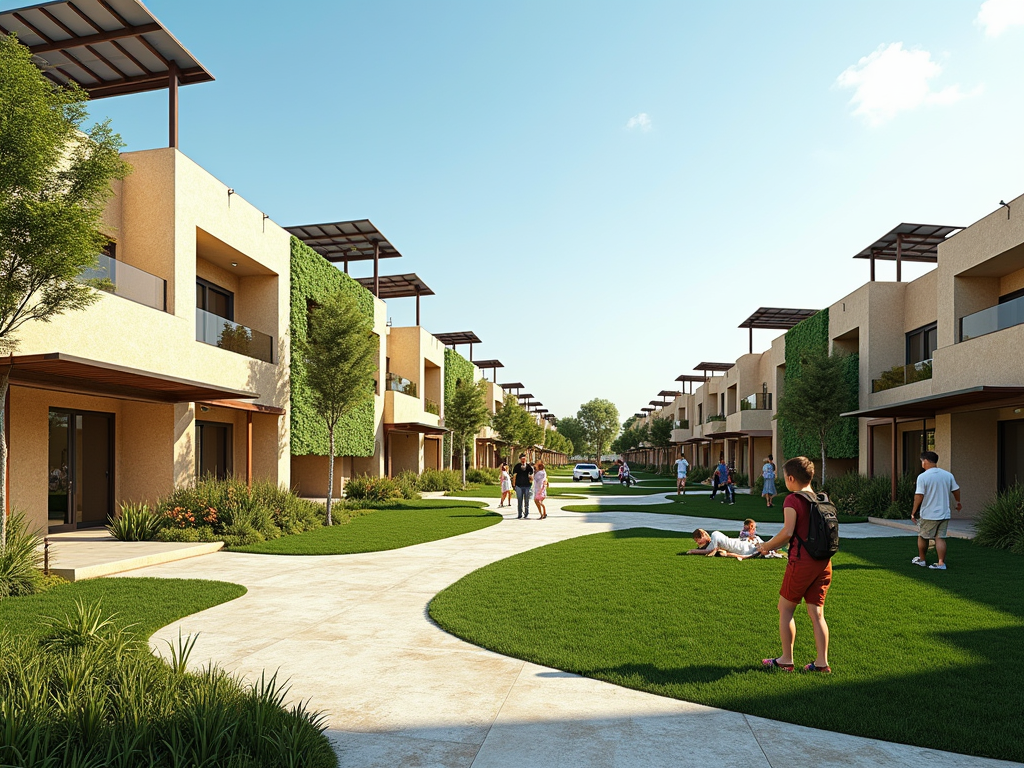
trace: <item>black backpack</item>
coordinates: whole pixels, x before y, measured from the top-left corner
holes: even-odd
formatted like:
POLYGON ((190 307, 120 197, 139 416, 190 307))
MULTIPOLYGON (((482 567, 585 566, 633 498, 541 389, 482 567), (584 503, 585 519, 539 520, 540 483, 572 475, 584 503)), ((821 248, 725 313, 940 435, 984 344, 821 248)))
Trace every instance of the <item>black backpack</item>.
POLYGON ((818 493, 815 498, 808 494, 801 494, 809 503, 809 517, 808 534, 806 539, 802 539, 794 533, 800 545, 809 556, 816 560, 829 560, 839 549, 839 529, 837 508, 829 499, 826 493, 818 493))

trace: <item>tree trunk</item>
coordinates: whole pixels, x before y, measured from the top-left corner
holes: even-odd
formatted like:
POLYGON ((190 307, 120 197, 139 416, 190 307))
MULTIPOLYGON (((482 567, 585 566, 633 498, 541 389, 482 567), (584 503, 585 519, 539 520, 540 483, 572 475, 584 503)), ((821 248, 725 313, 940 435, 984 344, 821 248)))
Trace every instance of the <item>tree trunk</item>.
POLYGON ((326 506, 326 525, 331 527, 332 523, 333 479, 334 475, 335 431, 335 424, 331 422, 328 426, 329 432, 329 455, 328 490, 326 506))
POLYGON ((8 522, 7 509, 9 501, 7 497, 7 462, 8 452, 7 437, 5 427, 8 415, 6 411, 7 396, 9 388, 10 370, 9 366, 0 378, 0 553, 6 548, 8 522))
POLYGON ((461 449, 460 453, 461 459, 461 467, 462 487, 466 488, 466 443, 465 434, 462 434, 460 443, 461 449))
POLYGON ((822 488, 826 481, 826 446, 824 437, 822 437, 821 442, 821 477, 820 481, 822 488))

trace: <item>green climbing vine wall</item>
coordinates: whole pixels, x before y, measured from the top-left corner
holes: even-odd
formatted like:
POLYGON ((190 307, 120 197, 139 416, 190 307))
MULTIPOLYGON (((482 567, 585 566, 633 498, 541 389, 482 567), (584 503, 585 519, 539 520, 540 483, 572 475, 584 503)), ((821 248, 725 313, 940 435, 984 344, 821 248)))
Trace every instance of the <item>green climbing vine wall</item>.
MULTIPOLYGON (((456 385, 459 380, 473 381, 475 374, 475 366, 452 348, 444 348, 444 396, 445 408, 447 408, 454 394, 456 385)), ((451 437, 447 433, 444 438, 443 451, 444 459, 446 463, 449 455, 451 437)))
MULTIPOLYGON (((297 238, 291 237, 290 331, 292 342, 306 338, 307 329, 307 315, 310 302, 319 303, 336 291, 345 291, 355 296, 361 311, 373 320, 374 302, 372 294, 297 238)), ((293 358, 291 365, 291 455, 313 455, 326 456, 329 451, 329 437, 325 423, 314 407, 312 394, 305 383, 305 370, 300 361, 293 358)), ((374 403, 370 400, 339 421, 335 434, 337 456, 373 456, 375 438, 374 403)))
MULTIPOLYGON (((798 378, 801 371, 801 359, 808 354, 827 351, 829 336, 829 311, 825 309, 788 330, 785 336, 785 383, 798 378)), ((826 449, 828 458, 841 459, 858 457, 859 448, 858 423, 856 419, 845 419, 831 432, 826 449)), ((790 458, 802 455, 816 458, 820 453, 820 448, 813 438, 801 438, 784 419, 778 418, 778 424, 784 457, 790 458)), ((844 361, 844 377, 849 393, 848 410, 856 410, 859 402, 859 360, 857 354, 851 354, 844 361)))

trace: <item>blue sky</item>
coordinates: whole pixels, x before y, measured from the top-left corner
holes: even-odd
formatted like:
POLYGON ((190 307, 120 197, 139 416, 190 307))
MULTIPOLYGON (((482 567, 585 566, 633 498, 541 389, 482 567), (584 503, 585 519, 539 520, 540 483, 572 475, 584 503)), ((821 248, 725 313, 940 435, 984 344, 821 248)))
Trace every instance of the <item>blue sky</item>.
MULTIPOLYGON (((555 2, 223 2, 149 0, 148 6, 218 79, 181 89, 181 149, 282 225, 369 217, 406 256, 384 270, 418 273, 439 294, 423 301, 423 325, 433 332, 473 330, 484 340, 475 355, 505 362, 499 381, 518 380, 561 417, 592 397, 609 397, 626 418, 702 360, 731 361, 747 350, 747 332, 735 327, 759 306, 824 307, 867 280, 867 264, 850 257, 899 222, 967 225, 1024 191, 1024 99, 1024 0, 917 2, 555 2)), ((166 94, 158 93, 96 101, 94 116, 109 116, 131 150, 166 145, 166 94)), ((412 300, 388 308, 396 326, 413 322, 412 300)), ((755 348, 768 347, 773 331, 755 334, 755 348)))

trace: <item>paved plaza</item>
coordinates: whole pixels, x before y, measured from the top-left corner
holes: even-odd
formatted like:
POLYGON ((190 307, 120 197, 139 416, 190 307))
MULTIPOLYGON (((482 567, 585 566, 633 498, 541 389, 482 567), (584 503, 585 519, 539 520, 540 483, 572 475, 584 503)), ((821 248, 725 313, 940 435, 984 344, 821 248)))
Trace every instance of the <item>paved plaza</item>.
MULTIPOLYGON (((738 766, 901 766, 924 763, 934 768, 1009 765, 1001 762, 809 729, 636 691, 510 658, 470 645, 440 630, 427 616, 427 604, 437 592, 478 568, 520 552, 576 536, 640 526, 688 532, 697 527, 734 529, 738 522, 640 513, 578 514, 560 509, 573 501, 550 498, 547 520, 516 520, 513 511, 501 524, 467 534, 397 550, 346 556, 292 557, 223 552, 137 570, 125 575, 221 579, 246 585, 248 594, 165 627, 152 638, 158 650, 182 634, 199 634, 192 663, 214 662, 246 676, 277 670, 291 682, 292 699, 302 698, 328 713, 329 733, 343 766, 443 766, 452 768, 705 765, 738 766)), ((913 534, 871 524, 845 525, 841 535, 851 538, 913 534)), ((626 499, 613 497, 594 501, 621 504, 626 499)), ((763 532, 774 533, 780 525, 762 524, 763 532)))

